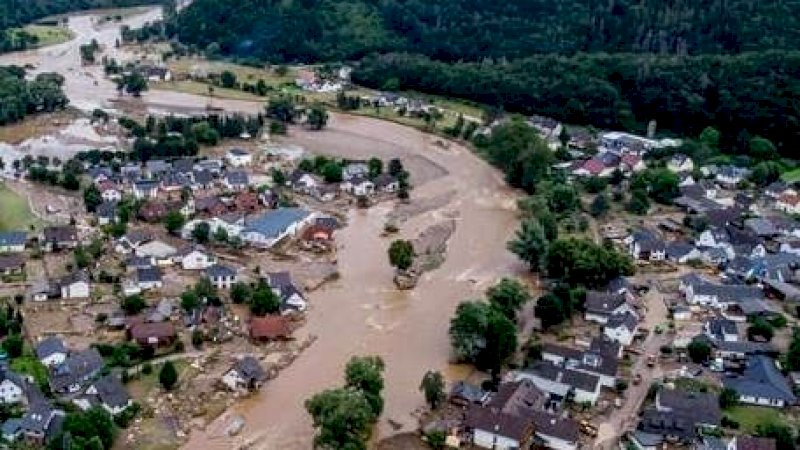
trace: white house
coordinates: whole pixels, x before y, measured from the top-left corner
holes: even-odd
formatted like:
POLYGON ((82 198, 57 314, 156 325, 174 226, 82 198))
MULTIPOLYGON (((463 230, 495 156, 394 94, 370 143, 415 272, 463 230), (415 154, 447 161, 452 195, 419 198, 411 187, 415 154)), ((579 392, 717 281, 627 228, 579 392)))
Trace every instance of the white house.
POLYGON ((174 262, 174 258, 178 251, 174 247, 159 240, 154 240, 138 246, 135 251, 136 256, 151 258, 157 266, 163 266, 161 267, 171 266, 174 262))
POLYGON ((133 183, 133 193, 135 198, 139 200, 146 199, 154 199, 158 196, 159 184, 157 181, 151 180, 139 180, 133 183))
POLYGON ((356 177, 342 182, 340 186, 341 190, 355 196, 365 196, 372 195, 375 191, 375 183, 364 177, 356 177))
POLYGON ((202 247, 198 246, 189 246, 179 251, 176 257, 178 262, 184 270, 204 270, 216 264, 217 258, 202 247))
POLYGON ((206 275, 213 286, 219 289, 229 289, 237 280, 237 271, 229 267, 217 264, 206 269, 206 275))
POLYGON ((243 167, 251 165, 253 161, 253 158, 250 152, 240 148, 232 148, 227 152, 225 157, 226 161, 230 166, 235 167, 243 167))
POLYGON ((533 425, 532 421, 524 417, 502 411, 494 411, 488 408, 474 406, 468 409, 464 423, 471 432, 473 446, 480 448, 496 450, 514 450, 524 448, 529 448, 533 435, 533 425))
POLYGON ((719 184, 729 186, 734 186, 740 183, 750 175, 750 170, 745 168, 729 165, 718 167, 715 179, 719 184))
POLYGON ((661 261, 665 260, 667 255, 666 248, 666 243, 657 236, 654 232, 647 230, 640 230, 632 233, 632 235, 625 239, 625 243, 628 245, 629 253, 633 258, 637 259, 655 261, 661 261))
POLYGON ((369 164, 362 162, 353 162, 348 164, 343 168, 342 173, 342 178, 344 181, 348 181, 360 178, 364 178, 368 177, 369 173, 369 164))
POLYGON ((80 298, 88 298, 90 295, 90 279, 88 273, 84 271, 77 271, 63 278, 59 284, 61 292, 61 298, 65 299, 80 298))
POLYGON ((676 173, 691 172, 694 168, 693 160, 685 154, 674 154, 669 160, 667 164, 667 168, 671 171, 676 173))
POLYGON ((258 389, 266 382, 268 377, 266 372, 255 358, 251 356, 247 356, 237 361, 228 371, 223 374, 221 381, 227 388, 233 391, 250 390, 254 390, 258 389))
POLYGON ((373 182, 377 191, 387 193, 394 193, 400 189, 400 184, 399 180, 395 177, 387 173, 385 173, 376 177, 373 182))
MULTIPOLYGON (((96 401, 111 415, 116 415, 121 413, 134 404, 120 381, 113 375, 107 375, 94 382, 85 392, 85 397, 95 397, 96 401)), ((82 403, 79 401, 88 399, 82 398, 75 402, 83 409, 89 409, 84 406, 90 406, 91 402, 82 403)))
POLYGON ((704 325, 705 334, 711 338, 724 342, 739 342, 739 337, 737 323, 727 319, 719 318, 715 318, 707 321, 704 325))
POLYGON ((138 287, 142 290, 160 289, 163 285, 162 275, 159 269, 155 267, 150 267, 146 268, 138 268, 136 278, 138 287))
POLYGON ((241 234, 242 239, 247 244, 262 248, 269 248, 286 238, 297 235, 302 229, 308 225, 315 219, 315 215, 301 208, 281 208, 276 210, 270 211, 251 221, 247 224, 241 234))
POLYGON ((638 328, 638 317, 630 312, 626 312, 622 314, 612 315, 608 320, 604 328, 604 335, 614 341, 618 342, 624 346, 630 346, 638 328))
POLYGON ((317 190, 317 188, 323 183, 315 176, 300 170, 295 170, 290 176, 286 183, 295 191, 308 195, 310 195, 317 190))
POLYGON ((549 362, 542 361, 523 371, 515 372, 515 381, 526 379, 531 380, 537 388, 545 392, 562 397, 567 397, 570 393, 574 394, 573 400, 577 403, 587 402, 594 405, 599 398, 601 387, 599 377, 589 374, 566 368, 559 367, 549 362))
POLYGON ((61 339, 55 336, 49 336, 37 344, 35 350, 36 355, 39 360, 44 366, 51 367, 62 364, 66 359, 68 352, 61 339))
POLYGON ((196 226, 201 223, 205 223, 209 225, 210 234, 217 233, 220 228, 224 229, 229 237, 240 237, 245 226, 243 221, 232 221, 230 222, 217 217, 214 217, 209 219, 195 219, 190 221, 185 224, 181 231, 181 237, 186 240, 192 239, 192 233, 196 226))
POLYGON ((122 192, 118 189, 114 187, 106 187, 101 191, 101 196, 104 201, 111 202, 117 202, 121 201, 122 197, 122 192))
POLYGON ((0 403, 7 404, 14 404, 22 402, 25 397, 24 393, 25 383, 22 377, 12 372, 8 369, 3 369, 0 377, 2 380, 0 383, 0 403))

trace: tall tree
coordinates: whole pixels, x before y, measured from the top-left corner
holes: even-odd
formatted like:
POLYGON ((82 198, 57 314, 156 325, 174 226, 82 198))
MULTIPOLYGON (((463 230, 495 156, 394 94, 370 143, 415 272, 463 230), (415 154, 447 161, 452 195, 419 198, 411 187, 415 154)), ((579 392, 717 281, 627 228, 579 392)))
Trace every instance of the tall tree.
POLYGON ((444 378, 440 372, 436 371, 427 371, 422 378, 419 389, 423 392, 426 402, 432 410, 436 410, 446 399, 444 378))
POLYGON ((549 248, 549 243, 545 235, 544 229, 538 220, 534 218, 530 218, 522 221, 521 228, 517 231, 514 239, 508 243, 508 249, 529 265, 531 271, 538 271, 543 268, 549 248))

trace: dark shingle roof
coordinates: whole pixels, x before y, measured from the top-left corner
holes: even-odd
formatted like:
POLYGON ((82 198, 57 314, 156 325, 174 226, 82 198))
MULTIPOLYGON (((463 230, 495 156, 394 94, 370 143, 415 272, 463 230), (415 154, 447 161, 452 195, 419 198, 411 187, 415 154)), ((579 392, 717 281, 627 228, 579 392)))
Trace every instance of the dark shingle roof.
POLYGON ((635 330, 638 323, 638 319, 635 315, 627 311, 623 314, 615 314, 610 317, 605 327, 615 329, 620 327, 624 327, 631 331, 635 330))
POLYGON ((25 244, 27 239, 27 234, 22 231, 11 231, 7 232, 0 232, 0 246, 17 246, 25 244))
POLYGON ((54 354, 59 353, 67 354, 67 350, 62 340, 55 336, 49 336, 43 340, 36 346, 35 351, 36 354, 39 359, 42 359, 54 354))
POLYGON ((158 268, 154 267, 141 267, 137 269, 137 280, 142 283, 148 283, 161 281, 162 277, 161 272, 158 268))
POLYGON ((551 436, 569 442, 577 442, 579 437, 579 424, 574 420, 569 418, 565 418, 543 411, 532 411, 530 414, 534 427, 535 432, 548 436, 551 436))
POLYGON ((216 264, 206 269, 206 273, 209 277, 213 278, 226 277, 235 277, 237 272, 233 269, 227 266, 216 264))
POLYGON ((598 314, 610 314, 615 310, 625 303, 625 296, 618 294, 593 291, 589 291, 586 296, 585 307, 587 312, 598 314))
POLYGON ((466 427, 473 429, 486 431, 518 441, 522 441, 528 437, 532 431, 533 427, 532 422, 525 418, 510 414, 499 412, 477 405, 472 405, 467 412, 465 422, 466 427))
POLYGON ((93 385, 94 388, 97 392, 97 396, 100 402, 110 407, 115 408, 127 406, 130 400, 130 397, 121 382, 116 376, 110 374, 96 381, 93 385))
POLYGON ((267 380, 267 373, 255 358, 251 356, 246 356, 235 363, 232 369, 236 371, 243 380, 252 381, 262 382, 267 380))
POLYGON ((768 357, 759 355, 760 356, 751 356, 748 360, 747 367, 741 377, 727 377, 723 379, 723 384, 727 387, 733 389, 742 395, 773 399, 780 399, 790 403, 794 403, 796 398, 786 379, 778 370, 776 366, 775 361, 768 357))
POLYGON ((59 392, 65 390, 71 385, 77 383, 81 383, 96 375, 104 367, 104 362, 102 357, 94 347, 81 352, 75 353, 69 356, 64 363, 55 368, 50 377, 50 385, 53 391, 59 392))
POLYGON ((563 368, 556 366, 549 362, 541 361, 536 363, 525 371, 546 379, 568 385, 587 391, 591 392, 595 391, 599 383, 599 379, 597 376, 570 369, 563 368))
POLYGON ((671 411, 676 415, 680 415, 691 418, 694 423, 719 426, 722 416, 717 395, 710 393, 692 392, 676 389, 662 389, 658 394, 658 401, 659 409, 667 411, 671 411))

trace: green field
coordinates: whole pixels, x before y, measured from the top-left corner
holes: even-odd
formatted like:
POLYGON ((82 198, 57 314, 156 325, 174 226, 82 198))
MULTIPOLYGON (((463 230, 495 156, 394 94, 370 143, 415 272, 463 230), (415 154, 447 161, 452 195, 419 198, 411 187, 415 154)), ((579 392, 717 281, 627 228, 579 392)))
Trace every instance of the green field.
POLYGON ((48 376, 47 369, 35 356, 25 356, 14 359, 11 363, 11 369, 16 372, 31 376, 36 382, 40 386, 47 384, 48 376))
POLYGON ((72 40, 74 35, 69 29, 57 26, 33 25, 28 25, 23 28, 24 31, 35 36, 39 39, 37 47, 41 47, 59 44, 72 40))
POLYGON ((800 182, 800 168, 783 173, 781 176, 781 180, 782 180, 788 183, 796 182, 800 182))
POLYGON ((747 406, 740 405, 725 411, 724 409, 723 414, 734 420, 740 424, 740 429, 747 433, 755 433, 759 425, 764 425, 774 423, 784 424, 788 422, 787 418, 779 409, 765 407, 747 406))
POLYGON ((15 230, 28 230, 31 225, 36 225, 38 221, 29 208, 27 200, 9 189, 0 183, 0 211, 3 211, 0 215, 0 231, 15 230))

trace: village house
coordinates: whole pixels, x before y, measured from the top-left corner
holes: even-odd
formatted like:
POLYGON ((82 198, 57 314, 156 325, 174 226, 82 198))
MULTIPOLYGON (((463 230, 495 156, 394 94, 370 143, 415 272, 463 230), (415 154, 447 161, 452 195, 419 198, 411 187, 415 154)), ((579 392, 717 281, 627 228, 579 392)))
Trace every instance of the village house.
POLYGON ((542 360, 550 362, 557 366, 566 368, 598 377, 601 386, 614 389, 616 382, 616 377, 619 360, 620 344, 604 338, 594 338, 590 344, 590 349, 580 350, 556 344, 547 343, 542 346, 542 360))
POLYGON ((15 435, 15 439, 21 437, 27 442, 37 445, 42 445, 60 433, 66 413, 62 410, 54 408, 46 402, 36 402, 29 407, 28 411, 24 414, 20 420, 18 429, 15 435))
POLYGON ((143 244, 152 240, 152 236, 148 232, 141 230, 133 230, 116 240, 114 247, 115 252, 125 255, 133 253, 143 244))
POLYGON ((327 250, 331 249, 334 243, 333 230, 319 225, 313 224, 305 229, 301 238, 303 245, 306 249, 313 250, 327 251, 327 250))
POLYGON ((529 379, 541 390, 563 400, 570 394, 576 403, 582 403, 587 402, 592 405, 596 403, 600 395, 601 385, 599 377, 572 369, 559 367, 547 361, 541 361, 524 370, 516 372, 515 381, 529 379))
POLYGON ((307 195, 311 195, 323 182, 317 177, 301 170, 297 169, 288 177, 287 183, 293 191, 307 195))
POLYGON ((25 259, 19 255, 11 254, 13 255, 0 255, 0 275, 5 276, 12 276, 24 274, 25 270, 25 259))
POLYGON ((739 342, 739 334, 736 322, 723 318, 711 318, 704 325, 704 329, 705 333, 708 337, 717 341, 728 342, 739 342))
POLYGON ((91 288, 89 275, 86 271, 78 270, 62 278, 59 283, 60 289, 60 294, 62 299, 87 298, 89 297, 91 288))
POLYGON ((232 148, 226 152, 225 158, 228 165, 234 167, 242 167, 249 166, 253 163, 253 158, 250 152, 240 148, 232 148))
POLYGON ((741 403, 779 408, 796 405, 796 398, 787 380, 778 369, 774 360, 766 356, 758 355, 749 357, 744 373, 740 376, 727 376, 723 378, 723 385, 737 392, 741 403))
POLYGON ((176 258, 181 267, 185 270, 205 270, 217 263, 216 257, 205 249, 204 247, 196 245, 188 245, 177 252, 176 258))
POLYGON ((155 202, 151 201, 141 207, 138 212, 138 218, 149 223, 157 223, 163 221, 171 210, 164 202, 155 202))
POLYGON ((111 223, 116 223, 117 219, 117 203, 105 201, 97 206, 95 210, 95 214, 98 220, 98 225, 107 225, 111 223))
POLYGON ((636 314, 634 309, 628 302, 626 296, 622 294, 609 293, 594 291, 588 291, 586 295, 585 308, 585 320, 595 322, 605 326, 611 316, 622 314, 629 312, 636 314))
POLYGON ((675 173, 679 173, 690 172, 694 169, 694 164, 692 159, 686 155, 681 153, 673 155, 668 161, 667 164, 667 169, 675 173))
POLYGON ((145 164, 145 171, 147 176, 151 178, 159 178, 172 170, 172 164, 166 161, 162 160, 148 160, 145 164))
POLYGON ((784 193, 776 200, 775 204, 775 208, 779 210, 788 214, 800 214, 800 196, 796 193, 784 193))
POLYGON ((351 162, 344 167, 342 171, 342 180, 347 181, 352 180, 358 178, 365 178, 369 176, 369 165, 365 162, 351 162))
POLYGON ((534 427, 532 422, 526 418, 506 413, 493 411, 487 408, 479 407, 469 408, 463 425, 472 432, 472 444, 480 448, 502 450, 509 450, 529 448, 532 442, 534 433, 534 427))
POLYGON ((245 190, 249 187, 250 183, 250 179, 247 173, 243 171, 229 171, 223 179, 223 185, 227 190, 234 191, 241 191, 245 190))
POLYGON ((199 198, 195 200, 195 208, 198 213, 204 213, 211 217, 217 217, 226 214, 229 210, 227 205, 217 196, 213 196, 209 197, 199 198))
POLYGON ((23 377, 13 371, 7 366, 0 366, 0 403, 7 405, 20 403, 24 401, 27 383, 23 377))
POLYGON ((174 247, 159 240, 153 240, 139 245, 135 250, 135 256, 149 258, 158 266, 163 267, 171 266, 178 251, 174 247))
POLYGON ((75 399, 73 402, 85 411, 96 405, 100 406, 113 416, 120 414, 128 408, 133 405, 133 401, 128 394, 120 380, 114 374, 109 374, 99 379, 90 385, 82 396, 75 399))
POLYGON ((233 201, 236 211, 240 212, 247 213, 255 212, 261 209, 258 194, 251 192, 240 192, 235 196, 233 201))
POLYGON ((105 181, 99 184, 99 189, 101 193, 101 197, 104 201, 109 202, 118 202, 122 200, 122 194, 121 190, 117 188, 115 184, 109 181, 105 181))
POLYGON ((215 175, 220 175, 224 166, 223 161, 219 159, 203 159, 196 162, 194 166, 194 171, 207 171, 215 175))
POLYGON ((52 226, 44 229, 42 243, 46 251, 54 251, 66 249, 73 249, 77 247, 79 243, 78 232, 74 226, 52 226))
POLYGON ((701 434, 702 430, 718 428, 721 423, 722 416, 716 395, 709 393, 690 392, 681 390, 662 388, 656 395, 655 405, 644 410, 636 430, 631 437, 637 448, 661 448, 661 445, 667 442, 687 444, 693 444, 701 434))
POLYGON ((748 169, 731 165, 725 165, 717 168, 715 176, 716 182, 723 186, 734 187, 746 179, 750 174, 750 170, 748 169))
POLYGON ((387 193, 392 193, 397 192, 400 188, 400 181, 395 177, 387 173, 384 173, 379 175, 373 180, 375 188, 378 192, 387 193))
POLYGON ((372 195, 375 191, 375 184, 367 178, 363 176, 357 176, 342 182, 340 186, 341 190, 355 196, 360 197, 372 195))
POLYGON ((48 367, 57 366, 63 363, 67 359, 68 352, 62 340, 55 336, 49 336, 38 343, 35 348, 35 352, 38 359, 44 366, 48 367))
POLYGON ((162 347, 170 345, 174 342, 177 337, 177 333, 173 324, 167 321, 161 322, 137 322, 132 324, 128 330, 128 334, 131 340, 135 341, 139 346, 146 347, 162 347))
POLYGON ((269 315, 262 317, 252 317, 249 324, 250 332, 250 338, 255 341, 283 340, 291 338, 292 330, 289 320, 283 316, 269 315))
POLYGON ((633 233, 626 241, 629 253, 633 258, 637 259, 655 261, 661 261, 666 259, 666 244, 655 232, 648 230, 640 230, 633 233))
POLYGON ((234 237, 240 237, 244 228, 244 222, 243 218, 239 219, 234 219, 226 214, 219 217, 214 217, 207 219, 195 219, 187 222, 181 230, 181 237, 186 240, 192 239, 192 234, 195 228, 201 223, 208 224, 209 230, 212 235, 219 232, 220 229, 224 229, 229 238, 234 237))
POLYGON ((139 289, 144 290, 160 289, 163 285, 162 275, 160 270, 156 267, 148 267, 146 268, 139 268, 136 272, 136 281, 139 289))
POLYGON ((241 234, 242 240, 246 243, 253 246, 261 248, 269 248, 286 238, 298 235, 300 231, 314 219, 314 215, 303 209, 299 208, 280 208, 280 209, 269 211, 262 215, 248 222, 241 234))
POLYGON ((621 314, 617 314, 610 316, 603 330, 605 336, 614 341, 618 342, 624 346, 630 346, 638 329, 639 318, 636 315, 627 311, 621 314))
POLYGON ((149 200, 156 199, 158 195, 159 189, 159 182, 154 180, 137 180, 133 185, 132 193, 137 200, 149 200))
POLYGON ((95 348, 90 348, 80 352, 70 354, 63 363, 52 368, 49 380, 50 387, 52 392, 62 394, 80 392, 88 383, 92 379, 100 373, 104 366, 104 362, 102 357, 95 348))
POLYGON ((216 264, 206 269, 206 275, 212 285, 218 289, 230 289, 237 280, 237 271, 227 266, 216 264))
POLYGON ((266 372, 257 360, 252 356, 249 355, 236 361, 230 369, 223 374, 221 381, 227 388, 233 391, 245 390, 250 391, 260 389, 263 384, 267 381, 268 377, 266 372))
POLYGON ((763 193, 774 200, 786 194, 791 195, 796 195, 798 194, 797 190, 790 186, 786 183, 782 181, 775 181, 764 188, 763 193))
POLYGON ((1 232, 0 230, 0 253, 19 253, 25 250, 27 239, 27 233, 23 231, 15 231, 1 232))

